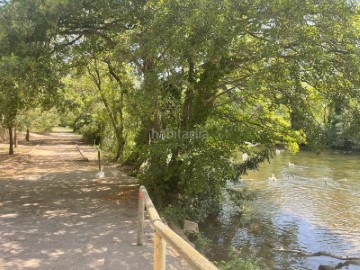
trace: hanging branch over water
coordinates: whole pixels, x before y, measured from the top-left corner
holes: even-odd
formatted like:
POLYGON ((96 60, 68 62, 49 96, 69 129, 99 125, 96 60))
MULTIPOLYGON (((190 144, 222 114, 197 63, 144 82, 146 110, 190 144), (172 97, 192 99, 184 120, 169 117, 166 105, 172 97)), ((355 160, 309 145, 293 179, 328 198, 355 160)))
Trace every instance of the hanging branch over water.
POLYGON ((355 261, 359 261, 360 263, 360 257, 343 256, 334 254, 324 251, 314 252, 314 253, 302 251, 302 250, 291 249, 287 249, 279 248, 280 249, 275 249, 275 251, 287 252, 291 253, 295 253, 299 254, 303 256, 309 257, 316 256, 326 256, 341 260, 355 261))

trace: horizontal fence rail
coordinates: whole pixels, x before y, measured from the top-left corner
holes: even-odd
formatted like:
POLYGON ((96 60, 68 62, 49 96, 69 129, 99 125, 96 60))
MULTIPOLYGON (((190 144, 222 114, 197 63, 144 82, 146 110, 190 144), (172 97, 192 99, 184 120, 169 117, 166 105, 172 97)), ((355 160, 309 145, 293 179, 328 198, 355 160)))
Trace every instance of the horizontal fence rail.
POLYGON ((166 225, 162 221, 156 210, 148 193, 145 187, 141 185, 139 192, 138 225, 138 233, 137 244, 142 247, 144 239, 143 237, 144 233, 144 211, 146 207, 148 213, 154 229, 154 270, 166 270, 166 243, 170 244, 180 255, 184 259, 190 264, 193 269, 200 270, 218 270, 218 268, 201 254, 182 238, 173 231, 166 225))

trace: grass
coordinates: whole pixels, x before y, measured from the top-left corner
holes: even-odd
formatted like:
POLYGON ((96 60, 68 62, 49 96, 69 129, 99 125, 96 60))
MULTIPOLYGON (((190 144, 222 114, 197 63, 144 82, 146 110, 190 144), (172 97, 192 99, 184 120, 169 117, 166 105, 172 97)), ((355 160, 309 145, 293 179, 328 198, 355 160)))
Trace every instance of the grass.
POLYGON ((73 132, 73 129, 69 127, 63 127, 57 126, 59 127, 54 127, 52 128, 52 132, 57 133, 66 132, 64 133, 69 133, 73 132))

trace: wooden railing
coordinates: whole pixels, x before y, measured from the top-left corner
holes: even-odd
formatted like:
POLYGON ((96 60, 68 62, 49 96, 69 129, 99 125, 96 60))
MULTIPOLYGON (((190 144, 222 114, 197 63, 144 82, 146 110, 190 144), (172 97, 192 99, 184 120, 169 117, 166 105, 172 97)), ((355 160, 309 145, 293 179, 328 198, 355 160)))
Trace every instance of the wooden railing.
POLYGON ((139 191, 138 226, 138 236, 137 243, 139 246, 143 246, 144 237, 143 239, 144 231, 144 210, 146 208, 154 229, 154 263, 153 270, 166 270, 166 243, 170 244, 180 255, 184 259, 188 262, 193 269, 202 270, 217 270, 218 268, 197 251, 188 243, 163 223, 152 202, 145 187, 141 186, 139 191))

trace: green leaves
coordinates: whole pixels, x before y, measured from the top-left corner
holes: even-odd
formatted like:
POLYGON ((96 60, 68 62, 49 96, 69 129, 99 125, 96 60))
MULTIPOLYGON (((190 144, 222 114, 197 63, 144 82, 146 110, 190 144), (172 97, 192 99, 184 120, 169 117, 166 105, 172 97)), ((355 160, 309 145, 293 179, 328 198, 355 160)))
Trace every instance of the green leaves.
POLYGON ((359 57, 358 41, 359 19, 356 6, 348 1, 297 1, 293 0, 217 1, 210 0, 128 1, 107 0, 103 1, 34 0, 25 2, 16 0, 0 7, 0 49, 1 53, 0 66, 3 76, 0 80, 1 113, 16 112, 8 119, 14 119, 17 111, 39 103, 61 103, 74 109, 68 120, 72 120, 87 134, 102 140, 114 151, 114 146, 137 169, 142 180, 158 202, 164 205, 179 200, 186 205, 199 207, 202 200, 211 196, 210 208, 220 201, 222 189, 228 179, 233 179, 271 157, 271 152, 275 145, 282 145, 295 153, 303 143, 319 149, 334 134, 351 134, 356 122, 360 76, 358 71, 359 57), (209 135, 201 140, 149 140, 152 131, 172 130, 189 131, 198 127, 209 135), (56 95, 60 77, 66 75, 70 68, 80 76, 69 76, 64 81, 68 90, 60 100, 56 95), (239 165, 231 164, 232 156, 238 151, 247 151, 251 159, 239 165), (340 104, 349 104, 344 111, 339 110, 340 104), (353 121, 345 121, 350 114, 353 121), (250 142, 259 147, 249 147, 250 142))
POLYGON ((43 4, 39 1, 12 1, 0 7, 0 23, 1 27, 0 40, 0 70, 3 75, 0 81, 0 114, 4 116, 6 125, 10 126, 14 125, 18 113, 27 109, 42 104, 45 108, 50 108, 54 105, 57 92, 59 86, 60 72, 59 63, 51 54, 50 40, 53 38, 50 18, 48 18, 48 11, 41 8, 43 4))
POLYGON ((159 1, 148 3, 142 11, 145 20, 141 20, 141 31, 136 32, 136 57, 143 59, 139 67, 140 73, 145 78, 140 89, 153 101, 146 106, 154 116, 143 122, 156 129, 182 129, 193 128, 199 125, 208 131, 209 136, 205 142, 194 145, 191 141, 184 145, 181 141, 156 142, 149 147, 142 148, 144 152, 141 158, 147 165, 142 169, 143 181, 160 199, 171 200, 166 191, 171 187, 176 193, 191 197, 203 196, 205 186, 214 194, 219 194, 219 190, 226 185, 226 176, 237 176, 236 172, 243 173, 248 169, 255 169, 258 163, 270 158, 270 151, 274 145, 281 144, 293 152, 298 151, 300 143, 318 144, 319 132, 323 127, 321 123, 321 104, 329 102, 335 95, 345 96, 352 93, 355 86, 345 70, 352 69, 351 64, 344 59, 358 60, 354 53, 356 46, 355 29, 349 26, 355 17, 355 9, 345 1, 332 2, 296 1, 200 1, 195 2, 159 1), (238 149, 252 152, 251 159, 240 166, 230 166, 231 153, 238 149), (176 89, 182 91, 181 95, 172 96, 155 90, 162 87, 160 81, 169 86, 176 82, 176 89), (259 143, 260 149, 248 149, 246 142, 259 143), (172 118, 168 118, 167 104, 172 104, 172 118), (176 160, 167 164, 167 155, 176 160), (151 84, 147 85, 147 76, 152 78, 151 84))

